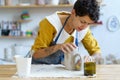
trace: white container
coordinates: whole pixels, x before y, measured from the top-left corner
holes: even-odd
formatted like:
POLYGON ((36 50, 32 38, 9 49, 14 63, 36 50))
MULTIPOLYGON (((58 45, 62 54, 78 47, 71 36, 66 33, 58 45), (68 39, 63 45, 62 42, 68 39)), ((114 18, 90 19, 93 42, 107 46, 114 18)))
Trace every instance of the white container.
POLYGON ((80 54, 77 49, 73 51, 70 53, 64 54, 65 58, 64 59, 64 64, 66 69, 69 70, 81 70, 82 59, 80 55, 80 54), (80 62, 79 69, 76 68, 76 64, 79 59, 80 62))
POLYGON ((11 48, 5 48, 4 51, 4 59, 7 61, 13 61, 13 52, 11 48))
POLYGON ((58 5, 59 4, 59 0, 46 0, 46 4, 51 5, 58 5))
POLYGON ((24 58, 24 57, 19 55, 15 55, 16 66, 17 68, 17 73, 19 77, 29 77, 31 69, 31 59, 33 58, 24 58))

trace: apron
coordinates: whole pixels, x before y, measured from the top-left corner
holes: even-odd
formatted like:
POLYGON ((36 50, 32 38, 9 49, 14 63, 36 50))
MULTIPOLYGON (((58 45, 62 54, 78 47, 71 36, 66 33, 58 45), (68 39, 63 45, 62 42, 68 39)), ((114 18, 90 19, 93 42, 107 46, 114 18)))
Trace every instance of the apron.
MULTIPOLYGON (((35 60, 32 56, 32 64, 62 64, 60 63, 64 61, 64 55, 63 51, 59 50, 54 53, 44 58, 36 59, 35 60)), ((66 24, 66 23, 70 16, 68 16, 65 21, 63 26, 58 34, 58 35, 54 41, 49 45, 51 46, 56 45, 56 43, 61 33, 64 28, 64 27, 66 24)))

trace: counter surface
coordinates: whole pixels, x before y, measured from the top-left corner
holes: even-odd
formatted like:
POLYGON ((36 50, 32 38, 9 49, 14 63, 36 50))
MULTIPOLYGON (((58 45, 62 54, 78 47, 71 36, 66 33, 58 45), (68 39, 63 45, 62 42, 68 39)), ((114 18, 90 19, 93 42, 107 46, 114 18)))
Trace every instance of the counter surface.
MULTIPOLYGON (((120 80, 120 65, 97 65, 96 74, 98 75, 94 78, 81 78, 81 80, 120 80)), ((38 79, 38 77, 34 78, 33 77, 25 78, 12 78, 12 77, 16 72, 16 66, 14 65, 0 65, 0 80, 80 80, 80 78, 61 78, 63 77, 59 78, 43 78, 39 77, 38 79)))

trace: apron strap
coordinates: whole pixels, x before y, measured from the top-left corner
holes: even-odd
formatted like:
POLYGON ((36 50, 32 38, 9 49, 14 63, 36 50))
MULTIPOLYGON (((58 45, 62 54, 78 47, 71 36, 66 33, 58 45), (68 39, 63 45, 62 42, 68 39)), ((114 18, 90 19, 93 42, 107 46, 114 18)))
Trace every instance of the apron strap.
POLYGON ((63 26, 58 34, 58 35, 55 40, 54 42, 56 43, 60 35, 66 24, 70 16, 68 16, 65 21, 63 25, 63 26))
POLYGON ((75 43, 78 48, 79 43, 78 38, 78 31, 76 31, 76 34, 75 43))

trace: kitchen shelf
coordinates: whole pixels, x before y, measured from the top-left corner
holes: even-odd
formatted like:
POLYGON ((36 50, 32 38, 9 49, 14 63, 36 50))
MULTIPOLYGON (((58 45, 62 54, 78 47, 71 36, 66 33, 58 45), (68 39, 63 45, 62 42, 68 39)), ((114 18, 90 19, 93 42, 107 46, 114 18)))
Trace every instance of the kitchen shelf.
POLYGON ((55 7, 55 8, 59 7, 63 8, 61 7, 73 7, 73 5, 67 4, 61 5, 63 4, 59 5, 34 5, 22 6, 18 5, 12 6, 14 5, 8 6, 0 6, 0 8, 38 8, 45 7, 43 8, 55 7))

